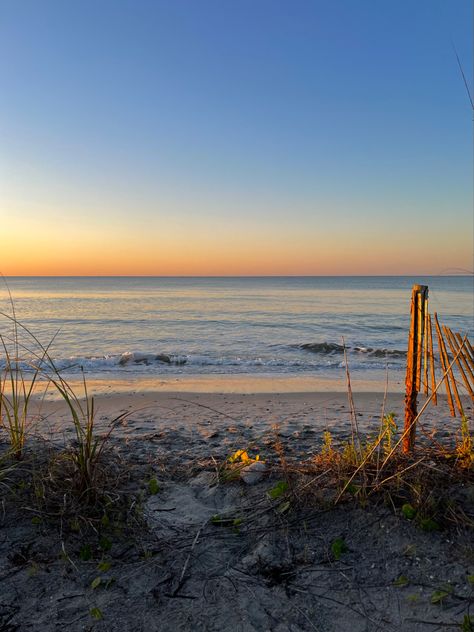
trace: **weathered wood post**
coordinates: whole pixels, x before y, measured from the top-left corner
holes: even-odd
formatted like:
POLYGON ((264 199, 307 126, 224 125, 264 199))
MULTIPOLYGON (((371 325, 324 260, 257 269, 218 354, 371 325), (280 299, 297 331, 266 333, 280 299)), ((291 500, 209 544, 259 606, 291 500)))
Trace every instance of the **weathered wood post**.
POLYGON ((425 313, 427 309, 428 287, 423 285, 414 285, 412 289, 410 330, 409 334, 407 358, 404 432, 403 443, 403 452, 408 453, 413 449, 415 441, 416 427, 415 421, 417 414, 417 398, 421 383, 421 370, 423 354, 423 340, 425 325, 425 313))

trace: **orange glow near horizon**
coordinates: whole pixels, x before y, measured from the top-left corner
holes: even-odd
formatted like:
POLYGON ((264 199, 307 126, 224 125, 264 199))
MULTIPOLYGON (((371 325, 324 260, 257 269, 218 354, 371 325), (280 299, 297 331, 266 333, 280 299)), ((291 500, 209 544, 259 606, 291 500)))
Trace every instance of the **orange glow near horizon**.
POLYGON ((283 238, 280 231, 266 231, 260 227, 252 232, 237 229, 226 231, 216 230, 212 233, 206 230, 177 234, 172 232, 148 235, 79 231, 71 234, 56 226, 30 231, 26 234, 5 230, 0 237, 0 273, 6 276, 239 276, 276 275, 365 275, 442 274, 449 270, 462 269, 469 273, 472 263, 470 235, 449 239, 446 233, 432 236, 420 245, 414 238, 410 243, 404 234, 392 234, 390 240, 347 233, 335 235, 319 235, 310 231, 305 234, 289 229, 283 238))

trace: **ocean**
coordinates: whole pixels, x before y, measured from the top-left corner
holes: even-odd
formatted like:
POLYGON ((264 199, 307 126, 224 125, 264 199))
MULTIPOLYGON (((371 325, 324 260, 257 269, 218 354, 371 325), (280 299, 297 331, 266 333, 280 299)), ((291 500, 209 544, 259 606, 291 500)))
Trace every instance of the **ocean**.
MULTIPOLYGON (((388 371, 401 377, 405 367, 411 288, 415 282, 429 285, 430 312, 437 311, 442 322, 463 333, 473 334, 473 276, 376 277, 213 277, 200 278, 140 277, 11 277, 5 280, 13 298, 17 319, 45 345, 54 339, 49 353, 66 376, 79 374, 83 369, 90 378, 125 379, 135 376, 180 377, 201 375, 296 376, 334 377, 344 374, 343 343, 346 347, 351 374, 362 378, 388 371)), ((0 310, 8 315, 12 311, 5 285, 0 290, 0 310)), ((12 323, 4 315, 0 320, 0 331, 8 340, 12 332, 12 323)), ((33 351, 34 343, 20 328, 21 344, 33 351)))

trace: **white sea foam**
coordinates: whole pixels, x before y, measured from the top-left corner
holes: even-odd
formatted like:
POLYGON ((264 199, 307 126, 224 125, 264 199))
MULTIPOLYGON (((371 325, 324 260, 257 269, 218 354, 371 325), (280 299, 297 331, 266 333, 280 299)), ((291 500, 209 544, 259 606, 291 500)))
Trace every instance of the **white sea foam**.
MULTIPOLYGON (((220 356, 209 354, 168 354, 138 351, 128 351, 119 354, 96 356, 72 356, 65 358, 58 357, 53 359, 54 366, 64 374, 75 374, 83 371, 95 374, 105 373, 109 374, 142 373, 152 374, 193 373, 203 372, 229 374, 233 373, 272 372, 279 373, 332 372, 345 368, 344 359, 334 354, 324 354, 320 356, 301 352, 299 357, 285 355, 253 356, 220 356)), ((368 355, 364 356, 356 352, 348 355, 351 370, 382 369, 387 366, 387 361, 372 361, 368 355)), ((401 368, 403 363, 389 362, 390 368, 401 368)), ((25 361, 22 365, 25 370, 31 370, 31 364, 25 361)), ((47 373, 52 371, 50 365, 45 361, 44 368, 47 373)), ((6 365, 0 361, 0 369, 6 365)))

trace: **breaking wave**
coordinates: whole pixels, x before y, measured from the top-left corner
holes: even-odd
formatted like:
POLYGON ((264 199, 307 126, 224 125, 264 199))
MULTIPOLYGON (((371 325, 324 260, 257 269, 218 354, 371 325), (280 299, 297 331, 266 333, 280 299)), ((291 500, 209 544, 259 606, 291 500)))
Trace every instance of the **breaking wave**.
MULTIPOLYGON (((283 345, 271 345, 257 351, 243 350, 242 355, 234 353, 230 349, 226 352, 214 350, 184 353, 129 351, 107 355, 56 357, 53 361, 56 368, 62 372, 75 374, 82 372, 98 375, 102 374, 145 373, 152 374, 189 373, 229 374, 236 373, 294 373, 332 371, 344 368, 344 346, 331 342, 283 345)), ((406 352, 395 349, 354 346, 345 346, 350 359, 351 369, 385 369, 388 363, 391 368, 399 369, 403 368, 406 352)), ((21 367, 28 371, 32 366, 25 361, 21 367)), ((0 360, 0 370, 6 366, 0 360)), ((46 362, 44 368, 48 374, 48 367, 46 362)))
MULTIPOLYGON (((388 357, 397 358, 402 358, 406 356, 406 351, 396 349, 378 348, 355 346, 346 346, 346 350, 353 353, 364 354, 377 358, 384 358, 388 357)), ((307 343, 298 345, 298 348, 317 354, 327 355, 344 353, 344 346, 334 343, 323 342, 321 343, 307 343)))

